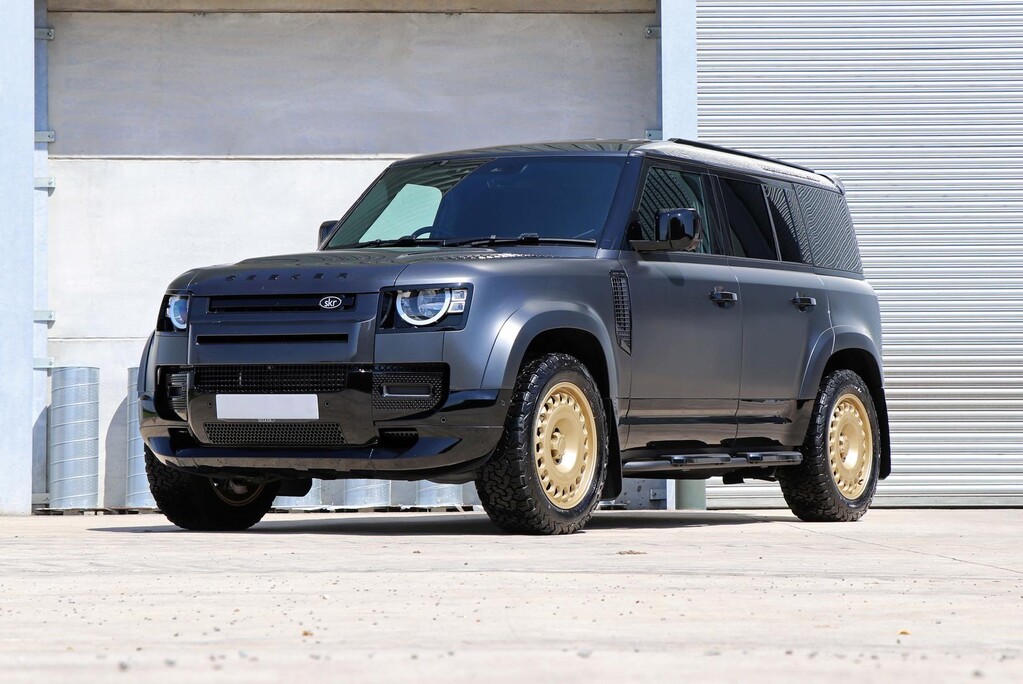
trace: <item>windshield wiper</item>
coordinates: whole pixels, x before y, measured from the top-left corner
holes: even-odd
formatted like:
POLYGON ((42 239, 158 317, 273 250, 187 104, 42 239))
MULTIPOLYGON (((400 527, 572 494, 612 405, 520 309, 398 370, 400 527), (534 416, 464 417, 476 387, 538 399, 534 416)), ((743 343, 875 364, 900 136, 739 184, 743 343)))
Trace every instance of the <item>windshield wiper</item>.
POLYGON ((372 247, 411 246, 444 246, 449 244, 446 240, 435 238, 415 238, 411 236, 403 236, 396 239, 378 239, 365 242, 361 242, 338 246, 331 249, 348 249, 372 247))
POLYGON ((486 246, 509 245, 554 244, 573 245, 596 246, 596 240, 588 239, 553 237, 542 237, 534 233, 524 233, 516 237, 498 237, 494 235, 487 237, 477 237, 448 241, 446 246, 486 246))

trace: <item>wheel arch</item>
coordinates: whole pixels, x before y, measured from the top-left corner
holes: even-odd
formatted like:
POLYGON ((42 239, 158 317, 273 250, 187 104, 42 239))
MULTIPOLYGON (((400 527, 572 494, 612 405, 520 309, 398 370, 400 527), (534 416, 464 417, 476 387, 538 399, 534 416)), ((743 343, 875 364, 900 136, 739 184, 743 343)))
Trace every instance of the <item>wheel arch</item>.
POLYGON ((549 353, 564 353, 573 356, 586 366, 596 382, 604 404, 608 433, 608 471, 602 495, 603 499, 616 498, 622 491, 622 477, 617 407, 618 379, 612 342, 597 313, 578 304, 571 303, 558 307, 545 307, 543 311, 521 309, 508 319, 503 326, 489 358, 484 375, 484 386, 512 387, 522 367, 531 360, 549 353))

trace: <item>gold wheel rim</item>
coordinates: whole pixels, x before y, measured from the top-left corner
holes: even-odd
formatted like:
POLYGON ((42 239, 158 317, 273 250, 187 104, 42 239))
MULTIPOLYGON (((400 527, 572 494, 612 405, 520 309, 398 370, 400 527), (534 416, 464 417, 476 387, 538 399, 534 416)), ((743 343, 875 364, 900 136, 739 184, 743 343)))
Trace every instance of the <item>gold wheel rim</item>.
POLYGON ((874 455, 872 429, 865 405, 856 394, 848 393, 839 397, 833 409, 829 423, 828 440, 828 452, 830 467, 833 479, 840 493, 848 499, 854 500, 863 494, 866 489, 871 471, 874 455))
POLYGON ((231 479, 224 480, 211 480, 211 485, 217 497, 225 503, 232 506, 244 506, 253 502, 259 497, 263 490, 265 485, 261 484, 254 487, 231 479))
POLYGON ((534 463, 541 487, 549 501, 557 507, 567 510, 577 506, 589 492, 595 475, 597 429, 593 411, 581 388, 571 382, 560 382, 550 388, 539 405, 534 421, 534 463))

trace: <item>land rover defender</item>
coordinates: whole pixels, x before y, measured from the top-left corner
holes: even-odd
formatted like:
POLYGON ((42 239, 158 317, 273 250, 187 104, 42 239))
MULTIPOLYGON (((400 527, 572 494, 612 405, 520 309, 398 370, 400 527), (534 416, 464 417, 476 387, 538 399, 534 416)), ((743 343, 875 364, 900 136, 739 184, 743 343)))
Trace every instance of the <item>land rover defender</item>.
POLYGON ((842 183, 804 167, 695 141, 571 141, 499 147, 408 158, 390 165, 343 217, 321 225, 317 251, 187 271, 169 284, 142 358, 139 387, 148 476, 157 505, 174 524, 192 530, 242 530, 261 520, 278 494, 303 495, 314 478, 382 478, 475 484, 492 522, 505 531, 548 534, 575 532, 585 524, 600 501, 619 495, 623 477, 776 479, 793 513, 807 521, 850 521, 863 515, 891 465, 877 298, 864 276, 842 183))

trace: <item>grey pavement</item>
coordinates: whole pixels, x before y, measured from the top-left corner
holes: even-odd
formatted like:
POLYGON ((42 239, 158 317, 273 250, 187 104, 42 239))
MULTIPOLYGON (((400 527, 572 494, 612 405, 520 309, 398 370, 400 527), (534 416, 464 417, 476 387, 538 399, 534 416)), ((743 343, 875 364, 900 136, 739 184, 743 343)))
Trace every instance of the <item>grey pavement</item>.
POLYGON ((548 538, 499 535, 481 513, 274 514, 246 534, 185 533, 154 515, 0 518, 0 682, 524 682, 811 682, 840 677, 860 682, 1023 682, 1023 510, 878 510, 854 524, 802 524, 786 512, 601 512, 580 535, 548 538))

